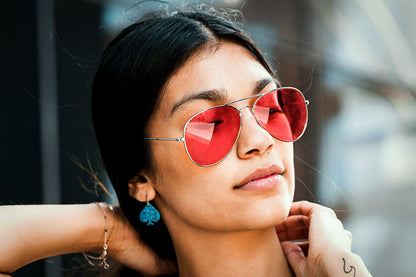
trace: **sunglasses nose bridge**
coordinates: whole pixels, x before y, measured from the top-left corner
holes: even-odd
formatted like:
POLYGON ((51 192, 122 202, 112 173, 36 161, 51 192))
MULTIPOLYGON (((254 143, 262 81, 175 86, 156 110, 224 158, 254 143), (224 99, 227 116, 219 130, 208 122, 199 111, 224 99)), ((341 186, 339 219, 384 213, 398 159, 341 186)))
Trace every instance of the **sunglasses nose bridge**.
POLYGON ((242 107, 238 109, 237 109, 241 117, 242 110, 246 108, 251 108, 252 110, 253 107, 249 105, 246 105, 242 107))
POLYGON ((243 116, 242 118, 242 111, 246 108, 250 108, 249 114, 256 120, 257 123, 257 119, 254 113, 253 106, 249 105, 246 105, 242 107, 238 109, 237 109, 240 116, 240 120, 242 120, 243 116), (250 112, 251 110, 251 114, 250 112))

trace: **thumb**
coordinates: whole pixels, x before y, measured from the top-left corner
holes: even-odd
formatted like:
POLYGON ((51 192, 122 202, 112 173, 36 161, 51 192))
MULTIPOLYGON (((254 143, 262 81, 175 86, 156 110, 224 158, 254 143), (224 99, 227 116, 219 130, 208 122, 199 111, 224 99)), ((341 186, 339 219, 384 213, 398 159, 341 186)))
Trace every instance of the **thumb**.
POLYGON ((290 266, 295 273, 296 276, 305 276, 306 270, 305 271, 306 267, 307 260, 301 248, 296 244, 292 242, 288 241, 283 241, 285 242, 281 242, 281 245, 288 261, 290 266))

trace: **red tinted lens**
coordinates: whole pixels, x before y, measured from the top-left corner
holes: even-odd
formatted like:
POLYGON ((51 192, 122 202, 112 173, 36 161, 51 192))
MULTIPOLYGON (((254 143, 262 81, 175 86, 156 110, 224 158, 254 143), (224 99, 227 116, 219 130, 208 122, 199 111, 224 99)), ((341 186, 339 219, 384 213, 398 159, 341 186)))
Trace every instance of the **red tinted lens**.
POLYGON ((297 140, 303 133, 305 129, 307 121, 307 110, 305 101, 303 95, 297 90, 293 88, 283 88, 268 93, 259 98, 254 105, 254 112, 259 124, 269 132, 274 137, 282 141, 289 142, 297 140))
POLYGON ((240 117, 237 110, 228 106, 223 106, 206 110, 199 113, 190 119, 185 128, 185 145, 188 153, 192 160, 199 165, 206 166, 212 165, 222 160, 231 150, 238 136, 240 128, 240 117))

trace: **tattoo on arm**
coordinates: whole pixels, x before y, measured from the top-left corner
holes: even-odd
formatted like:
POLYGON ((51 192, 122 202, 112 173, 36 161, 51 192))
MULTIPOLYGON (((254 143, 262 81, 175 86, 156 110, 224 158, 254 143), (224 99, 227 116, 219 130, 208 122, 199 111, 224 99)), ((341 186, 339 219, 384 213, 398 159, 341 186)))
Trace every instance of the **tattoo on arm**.
POLYGON ((356 272, 356 268, 354 266, 350 265, 349 271, 346 270, 346 261, 343 257, 342 259, 344 264, 343 265, 343 269, 345 274, 349 274, 349 273, 353 272, 353 277, 355 277, 356 272))

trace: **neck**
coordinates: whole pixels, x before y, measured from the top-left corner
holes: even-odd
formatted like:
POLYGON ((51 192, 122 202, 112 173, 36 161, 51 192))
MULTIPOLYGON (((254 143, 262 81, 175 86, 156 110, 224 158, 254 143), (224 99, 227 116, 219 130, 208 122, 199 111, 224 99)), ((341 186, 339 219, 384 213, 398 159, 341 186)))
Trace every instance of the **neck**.
POLYGON ((178 260, 179 274, 181 277, 196 276, 291 276, 287 262, 274 228, 267 228, 269 229, 241 232, 210 232, 201 230, 188 232, 182 228, 179 235, 172 235, 178 260))

